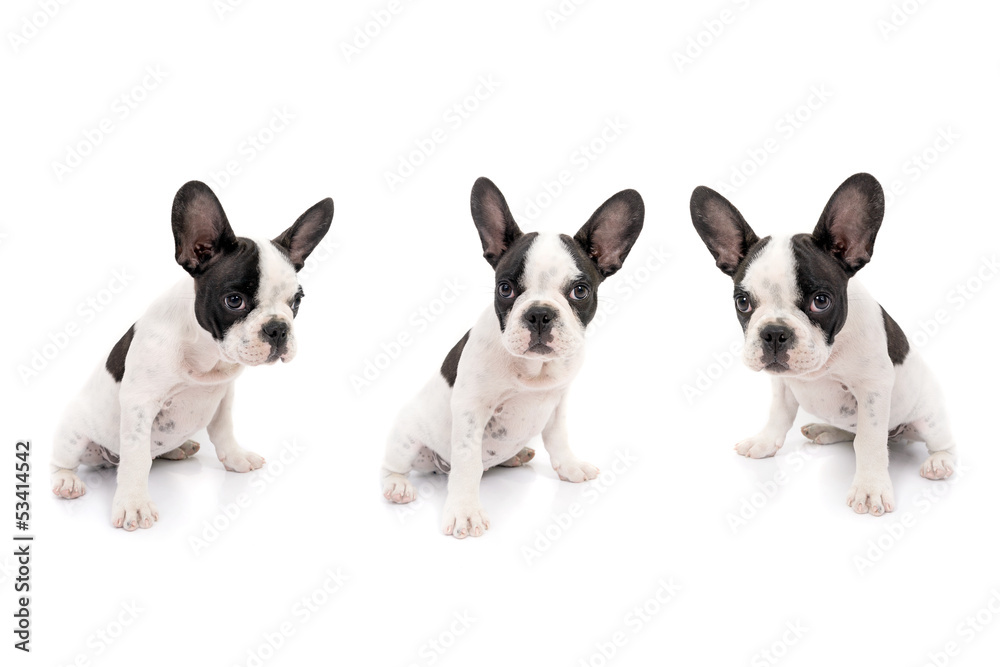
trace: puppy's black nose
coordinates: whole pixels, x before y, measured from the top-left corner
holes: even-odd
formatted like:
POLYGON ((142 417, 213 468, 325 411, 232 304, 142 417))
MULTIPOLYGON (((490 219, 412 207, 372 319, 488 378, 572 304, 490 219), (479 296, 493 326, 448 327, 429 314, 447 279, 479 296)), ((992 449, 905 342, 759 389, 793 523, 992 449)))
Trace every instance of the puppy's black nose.
POLYGON ((281 320, 271 320, 264 325, 262 329, 265 339, 275 344, 279 344, 285 341, 287 338, 289 327, 287 323, 281 320))
POLYGON ((761 329, 760 334, 764 347, 770 349, 775 353, 785 350, 794 339, 794 333, 789 327, 778 324, 770 324, 761 329))
POLYGON ((558 314, 556 310, 547 306, 537 305, 527 309, 523 315, 522 319, 528 328, 536 332, 540 335, 544 334, 550 331, 552 327, 552 323, 556 320, 558 314))

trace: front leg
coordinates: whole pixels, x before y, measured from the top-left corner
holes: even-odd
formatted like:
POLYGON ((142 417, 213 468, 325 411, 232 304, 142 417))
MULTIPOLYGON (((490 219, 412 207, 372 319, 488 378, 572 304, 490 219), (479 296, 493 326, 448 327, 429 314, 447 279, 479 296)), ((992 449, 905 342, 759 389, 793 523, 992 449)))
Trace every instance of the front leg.
POLYGON ((113 525, 131 531, 137 528, 150 528, 158 518, 158 512, 149 495, 148 480, 152 460, 151 451, 151 435, 153 422, 160 409, 160 402, 154 398, 134 395, 123 386, 121 391, 120 458, 117 474, 117 486, 112 505, 111 521, 113 525))
POLYGON ((480 503, 480 482, 484 470, 483 463, 482 440, 486 424, 492 412, 489 406, 452 403, 452 436, 447 496, 444 507, 442 528, 444 533, 460 539, 470 535, 476 537, 481 536, 489 527, 489 520, 480 503))
POLYGON ((753 458, 764 458, 772 456, 783 446, 786 435, 793 423, 798 409, 798 402, 785 381, 777 377, 772 377, 772 401, 769 415, 766 425, 758 434, 735 445, 735 450, 741 455, 753 458))
POLYGON ((600 472, 598 468, 577 458, 570 448, 568 442, 568 431, 566 423, 566 398, 565 393, 554 411, 548 423, 542 432, 543 443, 550 457, 552 467, 562 481, 581 482, 596 478, 600 472))
POLYGON ((858 402, 858 428, 854 443, 856 458, 856 473, 847 497, 847 504, 858 513, 869 513, 878 516, 894 510, 894 497, 892 484, 888 472, 888 440, 890 405, 892 384, 871 387, 851 388, 858 402))
POLYGON ((261 468, 265 462, 264 458, 239 446, 234 436, 232 413, 232 408, 234 396, 234 383, 230 383, 211 421, 207 427, 207 431, 216 451, 218 457, 227 470, 238 472, 248 472, 252 470, 261 468))

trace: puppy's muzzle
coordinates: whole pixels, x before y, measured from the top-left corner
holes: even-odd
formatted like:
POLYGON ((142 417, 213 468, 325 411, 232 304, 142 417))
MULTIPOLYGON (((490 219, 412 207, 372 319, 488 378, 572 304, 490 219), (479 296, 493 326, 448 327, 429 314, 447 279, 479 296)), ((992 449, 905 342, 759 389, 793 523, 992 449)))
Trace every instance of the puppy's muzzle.
POLYGON ((761 344, 763 356, 762 361, 766 369, 778 372, 788 369, 789 355, 788 349, 794 344, 795 338, 794 332, 789 327, 779 324, 770 324, 763 327, 760 331, 761 344))
POLYGON ((532 338, 537 337, 541 339, 551 332, 554 323, 558 316, 557 311, 550 307, 541 305, 537 305, 529 308, 525 311, 522 317, 525 326, 532 334, 532 338))
POLYGON ((290 327, 286 321, 275 319, 269 321, 262 326, 260 335, 262 339, 270 344, 272 350, 267 361, 272 361, 283 355, 287 350, 289 331, 290 327))

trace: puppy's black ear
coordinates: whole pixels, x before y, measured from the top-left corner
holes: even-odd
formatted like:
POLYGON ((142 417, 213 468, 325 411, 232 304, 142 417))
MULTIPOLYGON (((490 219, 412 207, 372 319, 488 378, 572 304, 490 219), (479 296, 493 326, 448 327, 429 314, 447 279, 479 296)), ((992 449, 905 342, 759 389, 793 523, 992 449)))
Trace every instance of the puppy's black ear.
POLYGON ((174 199, 172 209, 172 228, 175 241, 175 260, 193 276, 201 274, 225 251, 235 246, 236 238, 218 199, 208 186, 198 181, 190 181, 180 188, 174 199))
POLYGON ((471 210, 473 219, 480 236, 486 260, 495 268, 503 254, 522 234, 514 219, 502 194, 494 183, 485 177, 480 177, 474 184, 471 194, 471 210))
POLYGON ((759 239, 736 208, 720 194, 705 186, 698 186, 692 193, 690 204, 691 217, 695 228, 714 258, 719 269, 729 276, 733 276, 742 260, 750 249, 759 239))
POLYGON ((884 216, 884 196, 882 188, 874 177, 866 173, 858 173, 847 179, 833 194, 822 213, 813 234, 814 239, 820 247, 834 256, 851 276, 870 261, 876 236, 884 216))
POLYGON ((327 233, 331 224, 334 213, 334 201, 330 198, 326 198, 310 208, 297 219, 293 225, 272 241, 276 244, 287 251, 291 262, 297 273, 304 265, 305 261, 327 233))
POLYGON ((628 189, 614 195, 601 205, 574 237, 597 266, 602 275, 607 278, 619 270, 637 238, 643 226, 644 214, 644 202, 637 191, 628 189))

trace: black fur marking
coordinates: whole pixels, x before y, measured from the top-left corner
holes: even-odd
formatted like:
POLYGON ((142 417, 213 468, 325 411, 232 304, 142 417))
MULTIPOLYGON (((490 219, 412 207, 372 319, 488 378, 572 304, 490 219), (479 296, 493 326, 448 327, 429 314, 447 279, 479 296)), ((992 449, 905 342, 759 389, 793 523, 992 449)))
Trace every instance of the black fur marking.
POLYGON ((836 336, 845 324, 848 312, 847 288, 849 276, 842 263, 820 247, 812 235, 799 234, 792 237, 791 243, 796 265, 796 283, 801 291, 801 300, 797 305, 825 335, 827 344, 832 345, 836 336), (828 294, 832 301, 828 308, 820 312, 813 312, 810 307, 815 296, 820 293, 828 294))
POLYGON ((749 298, 752 308, 756 308, 757 304, 753 298, 747 291, 743 289, 742 284, 749 266, 759 255, 769 243, 772 237, 768 236, 753 244, 740 261, 733 274, 734 286, 734 307, 739 321, 745 333, 753 313, 752 309, 748 312, 744 313, 735 308, 735 298, 743 294, 749 298))
POLYGON ((910 349, 908 341, 904 333, 899 326, 888 314, 883 307, 882 312, 885 328, 887 340, 887 348, 890 359, 894 365, 899 365, 904 362, 910 349))
POLYGON ((605 278, 596 263, 587 253, 586 249, 574 238, 567 235, 560 235, 563 242, 579 270, 581 275, 566 285, 566 297, 571 307, 585 328, 596 315, 598 305, 597 294, 598 287, 605 278), (572 299, 570 293, 578 285, 584 285, 590 290, 590 294, 587 298, 580 300, 572 299))
POLYGON ((509 298, 500 297, 498 289, 494 291, 495 301, 495 307, 501 330, 504 331, 507 323, 507 318, 518 296, 524 288, 523 277, 527 253, 537 236, 537 232, 532 232, 521 236, 505 251, 496 266, 496 284, 507 282, 512 286, 514 291, 509 298))
POLYGON ((124 376, 126 357, 134 336, 135 326, 134 323, 114 346, 106 361, 106 369, 111 375, 117 383, 121 382, 124 376))
POLYGON ((198 323, 217 340, 221 341, 232 326, 242 320, 257 306, 256 298, 260 282, 260 266, 259 249, 256 243, 246 238, 238 237, 234 248, 223 253, 202 274, 195 276, 195 312, 198 323), (224 297, 234 293, 242 295, 245 307, 241 310, 232 310, 227 307, 224 297))
POLYGON ((459 361, 470 334, 471 330, 463 336, 449 352, 446 356, 441 367, 441 373, 444 378, 450 387, 453 387, 456 381, 459 361))

